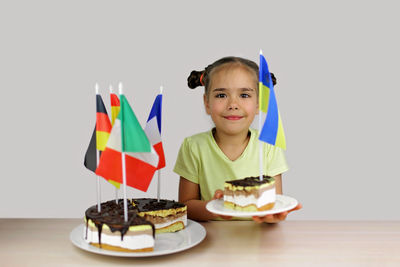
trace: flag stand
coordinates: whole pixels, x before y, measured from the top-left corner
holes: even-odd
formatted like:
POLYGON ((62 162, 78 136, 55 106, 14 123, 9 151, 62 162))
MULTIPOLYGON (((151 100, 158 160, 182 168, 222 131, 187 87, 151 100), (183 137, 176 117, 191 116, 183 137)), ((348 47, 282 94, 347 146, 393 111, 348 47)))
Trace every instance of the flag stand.
MULTIPOLYGON (((158 172, 157 190, 157 200, 159 203, 160 199, 160 193, 161 185, 160 187, 161 177, 161 169, 160 169, 156 172, 158 172)), ((163 86, 160 86, 160 93, 162 96, 163 90, 163 86)), ((161 137, 161 131, 160 133, 160 139, 161 137)))
MULTIPOLYGON (((114 186, 115 188, 115 201, 117 205, 118 203, 118 188, 114 186)), ((111 83, 109 86, 110 95, 113 94, 113 89, 111 83)), ((113 112, 112 110, 112 106, 111 109, 111 115, 110 113, 111 117, 113 112)))
MULTIPOLYGON (((263 179, 263 146, 262 141, 259 140, 259 162, 260 176, 259 178, 261 182, 263 179)), ((263 113, 259 112, 259 132, 261 132, 262 118, 262 114, 263 113)))
POLYGON ((123 192, 124 216, 124 221, 126 222, 128 221, 127 204, 126 186, 126 169, 125 156, 125 152, 122 152, 121 154, 122 160, 122 164, 123 182, 123 192))
MULTIPOLYGON (((262 181, 263 179, 263 145, 261 140, 259 140, 259 163, 260 175, 259 180, 262 181)), ((259 84, 259 110, 260 108, 259 113, 259 134, 261 133, 262 127, 262 119, 261 102, 260 104, 261 96, 261 87, 259 84)), ((262 55, 262 51, 260 48, 260 55, 262 55)), ((261 74, 262 73, 258 74, 261 75, 261 74)), ((261 79, 261 78, 262 77, 258 78, 261 79)))
MULTIPOLYGON (((101 210, 101 193, 100 180, 100 176, 95 175, 97 176, 97 210, 100 214, 101 210)), ((96 150, 97 166, 99 162, 99 156, 100 152, 96 149, 96 150)))
MULTIPOLYGON (((97 176, 97 210, 100 214, 101 210, 101 193, 100 182, 100 178, 101 177, 97 176)), ((100 164, 99 163, 99 151, 96 146, 96 165, 100 164)), ((99 86, 97 82, 95 85, 95 89, 96 97, 99 93, 99 86)), ((97 117, 96 120, 97 122, 97 117)))
POLYGON ((159 203, 160 199, 160 184, 161 178, 160 180, 161 175, 161 171, 160 169, 156 172, 158 172, 158 176, 157 189, 157 200, 159 203))
MULTIPOLYGON (((124 120, 122 116, 121 119, 121 149, 122 165, 123 185, 123 191, 124 217, 124 221, 127 222, 128 220, 128 210, 127 205, 126 186, 127 188, 126 181, 126 169, 125 156, 124 127, 124 120)), ((119 92, 120 98, 123 93, 123 89, 121 81, 119 84, 119 92)), ((121 111, 123 111, 123 103, 121 100, 121 111)))

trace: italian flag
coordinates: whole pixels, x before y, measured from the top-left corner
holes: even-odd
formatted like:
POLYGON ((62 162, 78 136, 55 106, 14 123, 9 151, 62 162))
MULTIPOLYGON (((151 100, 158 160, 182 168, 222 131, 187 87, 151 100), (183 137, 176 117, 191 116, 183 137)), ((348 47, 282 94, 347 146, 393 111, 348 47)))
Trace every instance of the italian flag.
POLYGON ((99 164, 95 174, 103 177, 108 180, 112 180, 122 184, 123 183, 122 156, 122 151, 125 152, 126 170, 126 185, 140 190, 146 192, 156 170, 159 161, 159 157, 149 141, 146 135, 136 117, 127 100, 123 94, 120 95, 120 111, 116 119, 105 149, 101 155, 99 164))

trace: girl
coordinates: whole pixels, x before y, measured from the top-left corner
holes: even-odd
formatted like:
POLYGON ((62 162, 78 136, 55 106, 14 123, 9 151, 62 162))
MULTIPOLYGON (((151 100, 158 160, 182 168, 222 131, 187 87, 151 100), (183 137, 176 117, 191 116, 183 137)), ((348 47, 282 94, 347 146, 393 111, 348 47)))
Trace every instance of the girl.
MULTIPOLYGON (((251 123, 258 112, 258 68, 257 64, 249 60, 237 57, 225 57, 215 62, 200 72, 193 71, 188 78, 188 86, 193 89, 199 86, 205 86, 204 103, 206 111, 211 117, 216 127, 209 131, 186 138, 181 146, 174 170, 180 176, 179 195, 179 201, 185 203, 188 208, 188 217, 195 220, 202 221, 219 218, 214 214, 209 212, 205 207, 208 201, 223 197, 222 189, 225 181, 252 176, 259 176, 259 154, 258 131, 250 128, 251 123)), ((287 165, 283 151, 277 147, 263 143, 264 148, 265 164, 263 168, 266 175, 273 176, 276 181, 276 194, 282 194, 281 174, 289 169, 287 165)), ((252 217, 255 222, 278 222, 285 219, 288 212, 262 217, 252 217)), ((273 77, 274 85, 276 82, 275 77, 273 77)), ((294 209, 300 209, 300 205, 294 209)))

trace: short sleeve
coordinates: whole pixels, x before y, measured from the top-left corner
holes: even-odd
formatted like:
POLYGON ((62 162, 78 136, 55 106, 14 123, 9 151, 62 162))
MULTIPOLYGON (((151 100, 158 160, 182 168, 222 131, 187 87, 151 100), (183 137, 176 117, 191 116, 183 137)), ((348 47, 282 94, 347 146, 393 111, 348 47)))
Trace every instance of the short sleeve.
POLYGON ((267 167, 266 165, 267 171, 267 175, 272 176, 272 177, 281 174, 285 172, 289 169, 283 149, 282 149, 278 147, 267 144, 268 148, 266 149, 267 153, 267 167))
POLYGON ((192 182, 198 184, 199 182, 199 160, 196 156, 196 150, 194 146, 190 143, 190 138, 185 138, 180 148, 176 162, 173 171, 179 175, 192 182))

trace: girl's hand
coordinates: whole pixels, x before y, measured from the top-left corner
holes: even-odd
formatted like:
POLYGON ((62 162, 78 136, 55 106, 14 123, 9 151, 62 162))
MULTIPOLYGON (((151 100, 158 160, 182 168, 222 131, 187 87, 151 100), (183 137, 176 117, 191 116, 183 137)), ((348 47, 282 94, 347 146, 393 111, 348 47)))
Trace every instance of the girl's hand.
POLYGON ((287 216, 290 212, 301 209, 302 207, 303 206, 299 203, 296 207, 288 211, 283 212, 275 214, 270 214, 262 217, 254 216, 252 218, 255 222, 260 223, 264 222, 269 223, 277 223, 286 219, 287 216))
MULTIPOLYGON (((223 191, 219 189, 215 191, 214 196, 212 199, 212 200, 219 199, 223 198, 223 191)), ((217 216, 225 220, 229 220, 232 219, 232 216, 227 216, 219 215, 217 216)))
POLYGON ((223 191, 219 189, 217 190, 216 190, 212 199, 212 200, 219 199, 223 198, 223 191))

